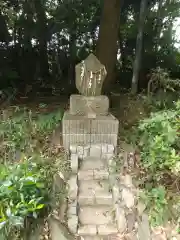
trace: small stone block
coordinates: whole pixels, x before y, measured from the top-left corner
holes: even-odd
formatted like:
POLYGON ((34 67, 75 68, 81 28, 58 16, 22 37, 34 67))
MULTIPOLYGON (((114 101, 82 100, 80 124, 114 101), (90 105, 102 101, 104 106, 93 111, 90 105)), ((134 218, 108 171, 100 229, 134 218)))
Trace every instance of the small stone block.
POLYGON ((69 187, 69 193, 68 194, 69 198, 73 200, 77 198, 77 188, 78 190, 77 183, 77 176, 73 176, 69 179, 68 183, 69 187))
POLYGON ((93 205, 95 202, 95 196, 92 195, 90 196, 82 194, 81 193, 78 197, 78 201, 79 205, 93 205))
POLYGON ((98 234, 101 235, 106 236, 110 235, 115 234, 119 231, 117 229, 114 225, 100 225, 96 228, 98 228, 98 234))
POLYGON ((94 170, 94 178, 95 180, 99 180, 108 179, 109 175, 108 171, 106 170, 94 170))
POLYGON ((90 151, 90 156, 93 157, 97 157, 101 158, 103 154, 101 145, 99 144, 93 144, 92 146, 91 144, 90 151))
POLYGON ((108 240, 103 238, 102 237, 102 236, 83 236, 83 239, 80 240, 108 240))
POLYGON ((92 193, 95 194, 99 192, 105 192, 103 191, 109 192, 110 187, 109 184, 108 180, 91 180, 87 181, 88 180, 84 181, 79 181, 79 192, 80 194, 83 193, 87 195, 91 195, 92 193))
POLYGON ((68 219, 68 227, 71 233, 76 234, 77 232, 78 221, 78 217, 74 215, 72 216, 68 219))
POLYGON ((70 217, 73 215, 77 215, 77 201, 73 201, 75 202, 69 204, 68 207, 67 216, 70 217))
POLYGON ((77 153, 77 145, 70 145, 70 152, 74 154, 77 153))
POLYGON ((95 169, 99 170, 101 169, 105 169, 105 161, 103 161, 103 160, 96 157, 87 157, 83 159, 85 160, 83 162, 82 160, 81 169, 82 170, 91 170, 95 169))
POLYGON ((114 185, 112 189, 113 201, 115 205, 119 200, 120 195, 119 188, 118 186, 114 185))
POLYGON ((113 154, 114 152, 114 146, 111 144, 102 144, 102 152, 106 154, 109 153, 113 154))
POLYGON ((78 234, 80 235, 84 235, 87 236, 88 235, 93 236, 97 234, 97 229, 96 225, 83 225, 85 226, 80 226, 78 230, 78 234))
POLYGON ((104 157, 108 160, 108 161, 113 159, 114 157, 114 153, 106 153, 104 157))
POLYGON ((126 231, 127 227, 127 223, 124 209, 118 206, 118 203, 116 206, 115 212, 116 210, 117 229, 118 228, 119 233, 124 233, 126 231))
POLYGON ((73 173, 77 173, 78 169, 78 155, 73 153, 71 155, 71 169, 73 173))
POLYGON ((78 180, 89 180, 93 179, 94 174, 93 170, 85 170, 87 171, 80 170, 78 173, 78 180))
POLYGON ((101 193, 97 193, 95 197, 96 199, 96 204, 103 205, 111 205, 112 203, 112 195, 113 194, 109 193, 104 194, 106 193, 99 194, 101 193))
POLYGON ((97 115, 106 115, 108 114, 109 104, 109 100, 107 96, 102 96, 104 95, 98 96, 89 96, 89 97, 81 95, 71 95, 70 98, 70 113, 73 115, 87 115, 90 110, 96 114, 97 115))
POLYGON ((129 207, 129 209, 134 207, 135 203, 135 197, 133 193, 130 189, 126 188, 123 188, 122 190, 121 197, 124 202, 124 204, 125 204, 128 209, 129 207))
POLYGON ((96 225, 111 224, 113 220, 112 217, 111 206, 102 206, 98 205, 100 206, 86 206, 80 207, 79 214, 79 220, 82 225, 96 225))

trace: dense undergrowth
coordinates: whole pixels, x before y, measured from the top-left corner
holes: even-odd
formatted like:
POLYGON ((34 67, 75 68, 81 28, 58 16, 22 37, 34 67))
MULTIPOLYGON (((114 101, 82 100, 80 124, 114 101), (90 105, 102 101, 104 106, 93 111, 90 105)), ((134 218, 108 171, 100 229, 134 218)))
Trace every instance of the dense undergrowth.
POLYGON ((155 95, 148 96, 146 103, 150 111, 149 117, 140 121, 136 130, 136 145, 139 147, 141 159, 140 163, 141 172, 140 176, 141 182, 140 186, 142 187, 143 191, 141 196, 145 203, 149 212, 149 215, 151 224, 156 226, 165 224, 169 220, 176 222, 178 226, 180 222, 180 177, 179 179, 180 171, 180 105, 179 96, 180 80, 172 81, 167 73, 159 69, 152 74, 153 79, 158 80, 161 86, 161 93, 156 99, 155 95))
POLYGON ((176 211, 174 211, 178 206, 180 202, 179 192, 180 182, 179 176, 180 172, 180 102, 176 102, 174 108, 166 110, 162 110, 151 114, 150 117, 141 121, 138 128, 138 144, 141 154, 140 168, 143 170, 141 185, 145 190, 142 197, 146 203, 148 209, 151 222, 154 225, 161 225, 167 220, 172 220, 180 221, 179 217, 176 211))
POLYGON ((60 110, 49 114, 34 114, 29 109, 24 108, 22 109, 15 109, 11 115, 2 119, 0 125, 0 162, 1 160, 0 169, 0 239, 19 239, 21 235, 28 231, 32 222, 37 219, 47 214, 51 208, 51 196, 53 176, 63 164, 61 153, 54 153, 54 151, 50 151, 49 144, 49 140, 48 136, 59 123, 61 119, 62 113, 60 110), (57 163, 57 158, 59 162, 57 163))

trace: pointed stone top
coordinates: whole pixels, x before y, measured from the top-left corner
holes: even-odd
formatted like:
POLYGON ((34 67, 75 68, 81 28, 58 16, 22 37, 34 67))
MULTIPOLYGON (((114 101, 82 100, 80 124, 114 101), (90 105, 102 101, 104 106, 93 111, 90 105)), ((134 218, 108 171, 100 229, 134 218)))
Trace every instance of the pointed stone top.
POLYGON ((104 68, 104 65, 102 64, 101 63, 96 56, 92 53, 91 53, 87 58, 80 63, 81 65, 83 61, 85 65, 88 72, 89 71, 95 72, 99 71, 99 70, 104 68))
POLYGON ((89 96, 96 96, 101 94, 102 86, 105 78, 107 74, 105 67, 97 58, 94 54, 91 53, 87 58, 78 64, 76 66, 76 86, 78 90, 82 95, 89 96))

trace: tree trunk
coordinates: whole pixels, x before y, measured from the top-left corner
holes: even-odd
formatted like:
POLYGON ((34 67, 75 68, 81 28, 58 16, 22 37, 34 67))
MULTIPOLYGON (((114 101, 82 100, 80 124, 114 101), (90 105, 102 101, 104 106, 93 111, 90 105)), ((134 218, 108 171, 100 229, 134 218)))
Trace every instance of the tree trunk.
POLYGON ((155 41, 156 39, 155 46, 155 51, 156 61, 156 65, 160 64, 158 62, 158 49, 160 45, 160 37, 163 23, 164 17, 163 19, 163 14, 162 10, 163 6, 163 0, 159 0, 157 12, 157 18, 156 16, 157 21, 155 26, 156 32, 155 30, 156 34, 155 41))
POLYGON ((41 78, 42 76, 44 80, 45 79, 49 76, 49 66, 48 62, 47 43, 47 20, 45 10, 41 0, 34 0, 35 10, 36 8, 37 20, 37 26, 38 32, 37 30, 38 36, 37 34, 39 45, 39 52, 40 60, 41 78))
POLYGON ((132 94, 136 94, 138 90, 138 83, 139 73, 141 65, 142 50, 143 40, 143 33, 145 20, 146 16, 146 12, 147 0, 141 0, 140 11, 139 25, 138 30, 137 38, 136 43, 136 53, 134 62, 133 73, 131 89, 132 94))
POLYGON ((97 56, 101 63, 105 65, 107 72, 107 76, 104 83, 103 89, 104 93, 105 93, 109 92, 109 88, 111 84, 115 77, 115 67, 117 59, 117 51, 118 47, 117 43, 118 39, 118 33, 120 21, 120 11, 121 1, 119 0, 104 0, 104 4, 100 23, 99 35, 97 47, 97 56))

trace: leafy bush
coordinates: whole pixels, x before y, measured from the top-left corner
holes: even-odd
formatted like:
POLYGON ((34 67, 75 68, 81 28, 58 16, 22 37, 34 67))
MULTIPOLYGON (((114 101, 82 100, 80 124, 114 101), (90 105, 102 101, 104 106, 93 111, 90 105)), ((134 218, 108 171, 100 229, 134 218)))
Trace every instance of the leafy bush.
POLYGON ((149 105, 151 105, 152 109, 155 108, 155 110, 161 110, 165 108, 172 108, 173 106, 173 102, 178 100, 179 99, 180 89, 180 79, 171 79, 169 72, 167 70, 159 68, 157 68, 152 70, 151 74, 150 75, 150 79, 148 85, 148 96, 147 100, 149 105))
MULTIPOLYGON (((140 123, 139 127, 140 141, 139 145, 141 150, 141 156, 143 165, 148 172, 152 177, 152 178, 160 180, 163 176, 164 171, 169 170, 175 174, 180 161, 179 149, 180 151, 179 141, 180 119, 179 120, 180 112, 180 102, 177 102, 175 110, 166 110, 151 114, 150 118, 144 120, 140 123)), ((178 173, 180 169, 179 169, 177 173, 178 173)))
POLYGON ((1 143, 0 150, 0 157, 2 162, 7 161, 11 159, 15 159, 17 151, 20 151, 28 153, 30 155, 41 146, 45 143, 47 137, 59 123, 61 119, 62 115, 61 111, 54 112, 49 114, 41 114, 37 116, 33 115, 32 111, 25 108, 21 109, 17 109, 14 111, 12 116, 6 119, 1 121, 0 126, 0 139, 1 143))
POLYGON ((43 168, 39 168, 38 164, 37 164, 31 160, 31 162, 26 160, 24 162, 12 165, 0 165, 0 169, 1 173, 0 178, 0 232, 4 235, 8 235, 12 230, 16 228, 23 228, 26 218, 37 218, 41 211, 43 209, 48 206, 48 197, 47 186, 48 184, 44 174, 43 173, 43 168))
POLYGON ((151 188, 153 189, 146 190, 142 193, 141 194, 141 201, 142 199, 145 203, 149 211, 150 221, 153 226, 163 225, 163 223, 167 220, 168 216, 168 202, 166 198, 166 190, 163 186, 159 186, 156 188, 151 188))
MULTIPOLYGON (((139 129, 139 133, 138 144, 140 149, 141 155, 141 161, 140 166, 143 171, 143 178, 141 175, 141 180, 143 180, 143 186, 145 187, 143 199, 145 202, 149 211, 150 218, 151 224, 156 225, 161 225, 168 217, 168 206, 170 199, 169 195, 172 190, 174 182, 178 183, 177 182, 180 171, 180 102, 176 102, 174 109, 161 111, 155 113, 151 113, 150 117, 140 122, 139 129)), ((173 200, 176 202, 175 207, 177 208, 177 201, 173 200)), ((175 219, 180 219, 177 215, 175 219)), ((177 212, 176 213, 180 212, 180 208, 177 212)))
POLYGON ((53 112, 49 114, 33 114, 30 110, 25 108, 21 109, 18 108, 9 115, 3 118, 0 124, 0 139, 1 143, 0 148, 0 159, 2 164, 0 164, 0 239, 12 239, 13 233, 17 230, 19 235, 19 229, 26 229, 28 223, 31 223, 34 218, 39 218, 44 213, 51 208, 52 184, 54 174, 58 171, 62 164, 62 162, 55 166, 57 157, 61 157, 60 160, 62 160, 62 156, 55 156, 54 153, 50 154, 49 149, 48 136, 60 122, 62 116, 61 111, 53 112))

